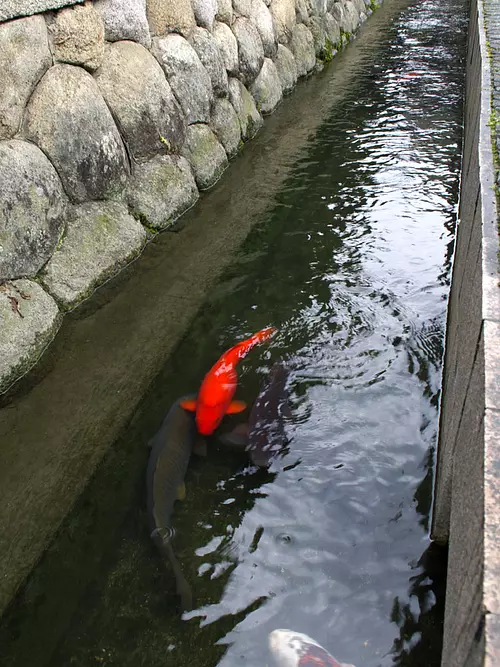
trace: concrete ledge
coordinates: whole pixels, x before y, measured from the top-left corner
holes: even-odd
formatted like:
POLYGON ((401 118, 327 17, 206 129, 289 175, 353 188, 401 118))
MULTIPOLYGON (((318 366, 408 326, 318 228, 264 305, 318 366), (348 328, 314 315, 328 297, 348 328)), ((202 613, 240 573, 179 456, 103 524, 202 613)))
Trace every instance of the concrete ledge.
POLYGON ((492 93, 492 63, 495 70, 500 64, 500 11, 492 0, 472 0, 467 64, 465 126, 458 229, 449 306, 433 516, 431 535, 436 541, 449 544, 449 553, 442 667, 472 667, 500 664, 500 596, 497 591, 500 574, 500 293, 498 252, 499 248, 496 176, 493 148, 496 144, 497 116, 500 110, 500 103, 492 93), (497 39, 499 48, 496 53, 488 39, 490 33, 497 39))

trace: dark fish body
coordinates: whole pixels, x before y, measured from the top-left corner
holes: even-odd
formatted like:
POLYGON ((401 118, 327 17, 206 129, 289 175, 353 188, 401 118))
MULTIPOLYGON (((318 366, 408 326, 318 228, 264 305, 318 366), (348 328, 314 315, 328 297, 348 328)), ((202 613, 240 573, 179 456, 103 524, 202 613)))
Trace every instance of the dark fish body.
POLYGON ((174 504, 184 486, 184 480, 190 459, 197 437, 196 425, 192 414, 185 411, 177 400, 171 407, 158 432, 151 442, 151 450, 147 470, 147 500, 148 516, 152 538, 164 558, 170 561, 176 580, 177 592, 180 596, 183 610, 192 609, 192 593, 173 551, 171 520, 174 504))
POLYGON ((272 458, 283 449, 287 442, 285 427, 285 417, 289 410, 286 385, 289 374, 289 370, 281 363, 275 363, 271 369, 253 405, 249 416, 248 425, 241 425, 235 428, 233 432, 226 436, 226 440, 231 443, 244 445, 254 464, 263 467, 269 466, 272 458))

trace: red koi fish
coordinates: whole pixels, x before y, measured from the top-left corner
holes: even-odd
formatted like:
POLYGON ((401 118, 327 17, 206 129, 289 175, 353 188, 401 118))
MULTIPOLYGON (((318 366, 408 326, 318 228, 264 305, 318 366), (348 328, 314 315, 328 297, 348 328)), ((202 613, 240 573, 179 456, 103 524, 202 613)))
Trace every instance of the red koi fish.
POLYGON ((274 327, 268 327, 256 333, 248 339, 236 344, 224 353, 205 376, 196 399, 185 399, 179 404, 186 410, 196 412, 196 424, 200 435, 211 435, 220 424, 225 414, 233 414, 241 412, 247 407, 243 401, 232 401, 237 387, 237 375, 235 366, 254 346, 267 340, 277 331, 274 327))

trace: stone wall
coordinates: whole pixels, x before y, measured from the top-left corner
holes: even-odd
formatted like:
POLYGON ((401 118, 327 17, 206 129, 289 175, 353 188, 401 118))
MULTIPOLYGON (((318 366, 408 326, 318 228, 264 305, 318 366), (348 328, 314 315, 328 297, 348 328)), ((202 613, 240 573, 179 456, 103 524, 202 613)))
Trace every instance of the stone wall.
POLYGON ((500 294, 498 215, 496 196, 498 192, 498 156, 500 105, 500 6, 493 0, 480 0, 472 0, 466 80, 465 127, 458 230, 449 306, 432 533, 433 538, 449 545, 449 551, 442 667, 488 667, 500 664, 500 597, 498 591, 500 567, 500 294))
POLYGON ((31 366, 58 330, 64 311, 72 309, 140 253, 149 237, 169 226, 198 200, 200 192, 214 185, 238 151, 261 127, 264 115, 272 113, 286 93, 291 92, 299 78, 311 74, 343 47, 376 5, 375 0, 96 0, 80 3, 45 0, 6 2, 1 19, 10 18, 15 10, 20 17, 0 23, 0 324, 0 392, 5 390, 31 366))

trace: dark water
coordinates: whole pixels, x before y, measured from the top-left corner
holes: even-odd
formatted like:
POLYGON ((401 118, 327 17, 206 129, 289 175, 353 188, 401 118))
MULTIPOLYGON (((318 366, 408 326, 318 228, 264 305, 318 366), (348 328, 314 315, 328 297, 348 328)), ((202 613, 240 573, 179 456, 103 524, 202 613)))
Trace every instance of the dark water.
POLYGON ((428 527, 445 319, 455 224, 460 158, 466 15, 463 0, 423 0, 406 5, 387 29, 383 43, 366 55, 363 74, 330 112, 265 215, 249 235, 174 354, 161 371, 130 422, 127 433, 112 449, 25 590, 6 616, 0 629, 2 664, 21 667, 114 665, 256 667, 270 664, 266 636, 273 628, 286 627, 310 634, 340 659, 360 667, 439 665, 446 555, 428 541, 428 527), (171 574, 163 567, 149 539, 145 517, 144 473, 148 453, 146 444, 176 396, 196 390, 205 372, 226 347, 271 323, 280 331, 270 344, 254 350, 241 365, 238 396, 251 404, 273 361, 284 357, 291 366, 290 390, 293 417, 288 421, 289 452, 266 472, 253 469, 238 451, 229 451, 213 439, 207 460, 194 458, 187 477, 187 499, 175 512, 176 550, 195 592, 197 608, 179 619, 171 574))

